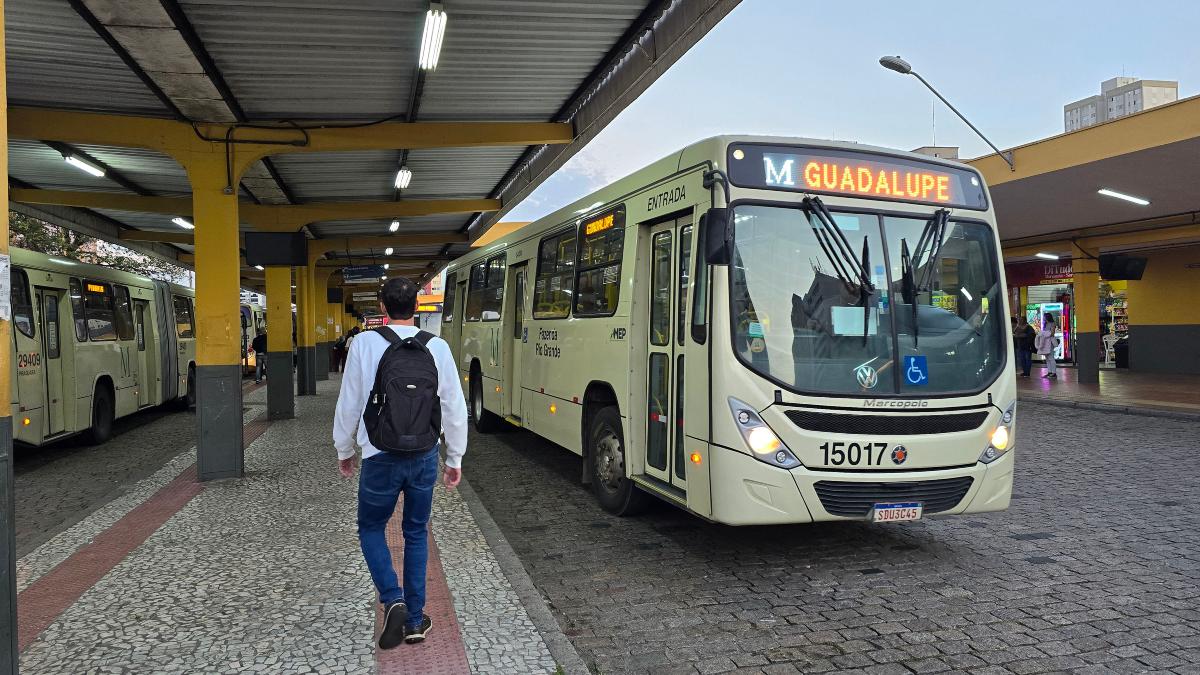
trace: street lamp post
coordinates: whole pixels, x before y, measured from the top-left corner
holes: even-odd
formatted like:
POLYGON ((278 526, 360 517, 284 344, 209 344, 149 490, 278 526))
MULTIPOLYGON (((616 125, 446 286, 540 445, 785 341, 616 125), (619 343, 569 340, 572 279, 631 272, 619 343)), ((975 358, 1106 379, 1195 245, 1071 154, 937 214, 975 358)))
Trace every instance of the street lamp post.
POLYGON ((981 138, 1009 165, 1011 171, 1015 171, 1013 153, 1002 151, 994 144, 943 96, 927 81, 913 69, 910 64, 898 56, 886 56, 879 59, 879 64, 888 69, 902 74, 914 76, 933 93, 981 138))

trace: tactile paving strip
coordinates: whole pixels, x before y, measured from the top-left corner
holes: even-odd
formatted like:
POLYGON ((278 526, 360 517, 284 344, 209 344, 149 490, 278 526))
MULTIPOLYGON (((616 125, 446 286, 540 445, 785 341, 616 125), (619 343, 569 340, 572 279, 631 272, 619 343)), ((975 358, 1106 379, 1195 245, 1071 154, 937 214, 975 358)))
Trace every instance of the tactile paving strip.
MULTIPOLYGON (((424 642, 414 645, 404 644, 390 650, 376 650, 377 673, 381 675, 470 675, 470 670, 461 633, 436 543, 430 535, 427 574, 427 592, 425 612, 432 620, 433 626, 424 642)), ((400 514, 402 510, 398 504, 395 516, 389 522, 386 533, 396 570, 403 570, 403 539, 400 514)), ((382 612, 376 602, 376 639, 382 627, 382 612)))

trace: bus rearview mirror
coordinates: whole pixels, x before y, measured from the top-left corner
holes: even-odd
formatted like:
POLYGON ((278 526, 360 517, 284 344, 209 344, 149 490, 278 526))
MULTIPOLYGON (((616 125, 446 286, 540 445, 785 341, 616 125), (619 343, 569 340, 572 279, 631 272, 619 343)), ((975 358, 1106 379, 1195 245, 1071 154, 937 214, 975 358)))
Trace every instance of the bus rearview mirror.
POLYGON ((710 264, 719 265, 730 264, 730 255, 729 236, 730 212, 728 208, 714 207, 701 216, 701 228, 705 245, 705 259, 710 264))

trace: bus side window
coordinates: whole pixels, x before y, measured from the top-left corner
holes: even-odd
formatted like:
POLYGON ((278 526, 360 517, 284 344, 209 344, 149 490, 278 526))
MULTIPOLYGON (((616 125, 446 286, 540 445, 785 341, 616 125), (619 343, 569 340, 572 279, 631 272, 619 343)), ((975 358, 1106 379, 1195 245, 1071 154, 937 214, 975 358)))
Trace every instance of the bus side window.
POLYGON ((108 283, 85 280, 83 301, 89 340, 94 341, 110 341, 118 339, 115 324, 115 300, 112 286, 108 283))
POLYGON ((678 310, 677 339, 679 346, 683 346, 686 323, 686 314, 688 295, 688 289, 690 277, 690 252, 692 240, 692 225, 686 225, 681 228, 679 243, 678 310))
POLYGON ((540 243, 532 310, 533 319, 554 319, 567 317, 570 313, 571 295, 574 289, 574 277, 577 231, 573 228, 544 238, 540 243))
POLYGON ((465 320, 471 322, 480 320, 483 313, 487 271, 485 262, 479 262, 470 268, 466 303, 465 320))
POLYGON ((455 308, 455 298, 457 290, 457 272, 448 275, 445 284, 442 319, 444 323, 449 323, 453 321, 455 308))
POLYGON ((75 331, 77 342, 86 342, 88 338, 87 323, 84 308, 82 293, 82 288, 80 280, 76 278, 71 278, 69 282, 70 289, 69 293, 75 331))
POLYGON ((12 310, 12 319, 14 324, 23 335, 31 338, 35 337, 35 332, 32 301, 30 296, 28 279, 26 273, 21 269, 13 268, 11 276, 11 288, 10 299, 12 310))
POLYGON ((500 319, 503 305, 503 301, 506 265, 506 255, 502 254, 488 260, 486 286, 482 294, 483 298, 482 317, 483 321, 496 321, 500 319))
POLYGON ((194 328, 192 316, 192 309, 188 298, 180 296, 173 296, 178 338, 194 338, 194 328))
POLYGON ((610 316, 615 314, 619 300, 621 260, 624 240, 624 206, 619 204, 614 211, 607 215, 595 218, 585 224, 579 247, 579 272, 574 304, 576 316, 610 316))
POLYGON ((115 322, 119 340, 131 340, 135 338, 135 331, 133 323, 132 308, 129 291, 127 287, 123 286, 115 286, 116 303, 115 322))

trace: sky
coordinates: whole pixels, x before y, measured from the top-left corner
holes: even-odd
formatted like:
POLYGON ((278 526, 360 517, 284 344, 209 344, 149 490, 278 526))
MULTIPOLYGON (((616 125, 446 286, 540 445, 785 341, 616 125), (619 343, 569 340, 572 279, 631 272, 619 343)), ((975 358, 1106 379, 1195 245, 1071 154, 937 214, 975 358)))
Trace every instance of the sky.
POLYGON ((961 146, 961 157, 974 158, 991 150, 914 78, 883 69, 877 62, 882 55, 901 55, 997 145, 1004 149, 1063 132, 1063 105, 1099 92, 1100 82, 1119 75, 1179 81, 1179 98, 1200 94, 1200 41, 1193 36, 1200 19, 1200 3, 1193 0, 1093 0, 1088 3, 1015 0, 935 0, 881 1, 745 0, 581 151, 505 217, 507 221, 532 221, 699 139, 718 134, 768 134, 846 140, 907 150, 933 144, 961 146))

